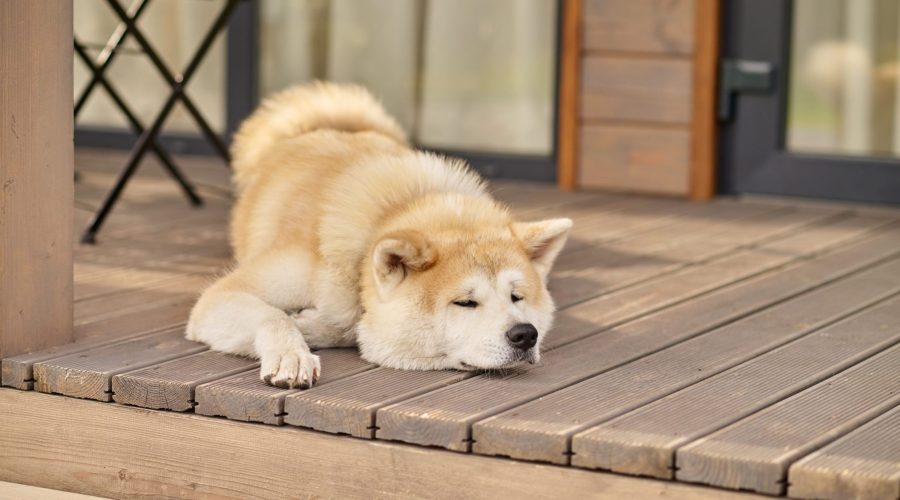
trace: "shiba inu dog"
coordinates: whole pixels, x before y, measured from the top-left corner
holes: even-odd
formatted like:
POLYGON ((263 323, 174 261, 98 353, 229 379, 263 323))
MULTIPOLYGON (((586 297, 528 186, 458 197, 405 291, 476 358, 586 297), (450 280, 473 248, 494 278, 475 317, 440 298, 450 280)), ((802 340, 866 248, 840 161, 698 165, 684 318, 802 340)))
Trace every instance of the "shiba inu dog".
POLYGON ((403 369, 492 369, 539 361, 541 341, 552 323, 554 304, 546 288, 547 276, 573 225, 569 218, 520 223, 488 195, 484 183, 460 161, 411 149, 401 128, 371 95, 360 87, 320 83, 286 90, 269 99, 238 129, 232 149, 237 201, 231 217, 231 240, 237 265, 204 292, 191 312, 186 337, 206 343, 215 350, 260 358, 262 380, 277 387, 306 388, 316 382, 323 368, 311 348, 358 345, 363 359, 385 366, 403 369))

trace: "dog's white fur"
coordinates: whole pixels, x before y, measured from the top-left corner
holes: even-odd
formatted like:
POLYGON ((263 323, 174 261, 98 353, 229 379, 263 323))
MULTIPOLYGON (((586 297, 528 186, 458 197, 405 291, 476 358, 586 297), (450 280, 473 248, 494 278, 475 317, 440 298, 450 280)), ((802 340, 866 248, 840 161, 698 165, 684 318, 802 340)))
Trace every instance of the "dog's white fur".
POLYGON ((540 341, 551 325, 554 307, 544 282, 564 242, 572 223, 567 218, 519 224, 487 194, 483 182, 460 161, 411 150, 401 128, 367 92, 359 87, 321 83, 287 90, 266 101, 240 128, 233 145, 234 182, 239 196, 232 215, 231 240, 238 265, 204 292, 191 313, 186 337, 207 343, 216 350, 260 358, 262 379, 280 387, 309 387, 321 373, 320 359, 309 348, 359 345, 363 358, 385 366, 406 369, 468 369, 504 367, 539 359, 540 341), (512 325, 530 323, 538 330, 538 344, 526 352, 512 348, 504 335, 512 325))

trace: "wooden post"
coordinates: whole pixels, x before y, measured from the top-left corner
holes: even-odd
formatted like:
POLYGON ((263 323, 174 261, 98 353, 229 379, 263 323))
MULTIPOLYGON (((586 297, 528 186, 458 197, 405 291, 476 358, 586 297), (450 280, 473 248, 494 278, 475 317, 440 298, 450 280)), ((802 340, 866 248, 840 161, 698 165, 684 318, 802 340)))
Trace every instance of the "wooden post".
POLYGON ((2 0, 0 4, 0 358, 72 341, 73 337, 73 68, 73 19, 71 0, 2 0))
POLYGON ((573 192, 577 187, 577 174, 579 127, 579 103, 582 35, 582 0, 564 0, 562 4, 562 18, 560 40, 560 58, 558 83, 557 170, 557 183, 560 190, 573 192))
POLYGON ((719 47, 720 11, 720 0, 695 0, 694 6, 693 107, 691 130, 691 163, 689 196, 693 200, 709 200, 716 195, 716 166, 717 144, 716 121, 717 71, 719 47))

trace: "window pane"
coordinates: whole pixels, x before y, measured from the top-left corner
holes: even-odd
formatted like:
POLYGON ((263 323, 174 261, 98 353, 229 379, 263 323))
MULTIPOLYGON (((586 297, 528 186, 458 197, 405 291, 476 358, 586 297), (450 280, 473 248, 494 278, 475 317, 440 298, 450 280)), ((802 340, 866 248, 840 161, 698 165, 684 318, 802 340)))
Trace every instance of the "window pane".
POLYGON ((261 88, 264 95, 296 83, 318 79, 361 83, 379 96, 419 145, 444 149, 540 155, 552 154, 556 51, 556 2, 552 0, 428 0, 264 0, 262 4, 261 88))
MULTIPOLYGON (((203 2, 175 0, 158 0, 149 4, 139 19, 138 26, 172 72, 177 75, 187 64, 210 26, 224 5, 226 0, 203 2)), ((130 35, 123 45, 125 50, 117 53, 105 75, 146 127, 155 117, 169 94, 169 88, 162 77, 130 35)), ((186 88, 188 94, 214 129, 223 133, 225 128, 225 31, 222 31, 186 88)), ((95 58, 118 24, 118 19, 105 2, 96 0, 74 0, 74 31, 79 40, 90 47, 88 52, 95 58)), ((78 117, 78 125, 128 129, 128 123, 102 87, 97 86, 78 117)), ((194 121, 178 104, 164 125, 165 131, 198 132, 194 121)), ((77 55, 74 62, 75 78, 74 92, 77 100, 92 75, 77 55)))
POLYGON ((857 155, 900 155, 900 67, 898 60, 900 13, 899 0, 795 0, 792 36, 787 138, 788 148, 794 151, 857 155))

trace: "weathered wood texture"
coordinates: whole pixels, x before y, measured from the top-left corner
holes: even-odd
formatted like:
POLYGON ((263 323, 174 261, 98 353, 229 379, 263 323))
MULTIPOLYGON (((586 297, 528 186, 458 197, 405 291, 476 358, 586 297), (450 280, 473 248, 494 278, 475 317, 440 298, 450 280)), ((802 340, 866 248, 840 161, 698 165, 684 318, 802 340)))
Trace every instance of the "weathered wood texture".
POLYGON ((900 325, 896 321, 900 305, 900 298, 895 297, 836 324, 832 325, 713 377, 602 425, 576 435, 573 439, 573 465, 604 469, 638 475, 672 478, 676 467, 675 451, 681 446, 781 400, 870 356, 900 340, 900 325))
POLYGON ((206 351, 137 370, 116 375, 112 379, 113 400, 119 403, 155 409, 166 409, 178 411, 187 411, 194 408, 194 390, 198 385, 257 368, 259 363, 254 360, 211 351, 206 351))
MULTIPOLYGON (((280 425, 284 422, 285 412, 284 402, 286 396, 299 392, 299 389, 281 389, 262 383, 258 369, 206 383, 196 387, 194 396, 196 404, 195 411, 201 415, 224 416, 231 419, 280 425)), ((323 386, 333 381, 374 368, 371 364, 362 360, 354 349, 327 349, 316 352, 320 357, 323 369, 318 385, 323 386)))
POLYGON ((36 390, 43 392, 61 394, 74 397, 108 401, 112 401, 111 386, 111 377, 116 374, 206 350, 206 346, 185 339, 183 329, 178 329, 152 334, 86 351, 35 363, 33 369, 36 390))
POLYGON ((691 122, 691 61, 682 59, 630 58, 617 55, 600 55, 585 58, 582 76, 581 118, 585 120, 618 120, 654 122, 685 125, 691 122))
POLYGON ((650 192, 677 195, 687 194, 690 166, 690 134, 688 129, 639 126, 631 124, 607 123, 592 123, 581 126, 579 182, 582 187, 610 189, 632 192, 650 192))
POLYGON ((584 0, 583 45, 581 84, 581 124, 578 142, 578 182, 581 187, 670 194, 706 200, 714 194, 715 124, 713 111, 717 54, 718 0, 584 0))
POLYGON ((735 365, 821 325, 900 288, 900 261, 847 279, 694 338, 713 325, 701 324, 697 329, 679 330, 690 321, 682 317, 669 318, 671 337, 662 335, 656 328, 632 329, 618 338, 626 341, 612 342, 609 334, 596 336, 548 353, 544 366, 498 381, 480 377, 384 409, 377 414, 378 437, 451 447, 458 436, 468 439, 471 423, 518 404, 543 396, 540 400, 519 406, 504 416, 478 424, 472 434, 476 451, 563 463, 567 463, 567 447, 572 433, 590 423, 623 413, 735 365), (660 351, 667 345, 685 339, 690 339, 660 351), (895 276, 882 278, 882 274, 890 272, 895 276))
POLYGON ((294 428, 253 425, 171 412, 162 412, 5 389, 0 391, 0 480, 117 498, 167 495, 182 498, 230 498, 239 499, 313 497, 332 498, 553 498, 563 493, 576 498, 607 498, 690 497, 698 500, 762 498, 670 482, 644 480, 567 468, 537 465, 357 439, 344 439, 294 428))
POLYGON ((689 445, 677 451, 678 468, 675 478, 686 481, 754 491, 771 494, 785 494, 788 467, 798 459, 840 436, 857 428, 900 403, 900 344, 881 353, 795 395, 689 445))
MULTIPOLYGON (((705 205, 616 194, 564 193, 523 183, 502 184, 496 192, 525 220, 569 215, 577 225, 552 275, 550 287, 559 307, 555 326, 546 339, 543 364, 503 375, 456 372, 406 372, 372 367, 351 350, 321 351, 324 373, 320 385, 306 391, 275 389, 260 382, 256 361, 216 353, 182 339, 183 326, 197 293, 228 258, 225 224, 229 201, 212 196, 208 213, 188 211, 168 180, 151 171, 131 188, 98 247, 78 249, 76 273, 80 288, 78 335, 90 336, 86 342, 4 360, 4 382, 27 390, 36 378, 38 387, 137 406, 223 416, 231 419, 290 425, 384 441, 394 439, 467 451, 671 478, 681 461, 679 453, 727 426, 738 424, 799 395, 835 373, 846 373, 898 340, 897 292, 900 288, 900 212, 830 204, 795 203, 789 200, 715 200, 705 205), (621 446, 641 428, 654 439, 648 448, 621 446), (594 442, 606 428, 617 430, 594 442)), ((191 475, 184 483, 166 475, 162 483, 117 481, 135 489, 117 496, 139 495, 153 484, 180 485, 173 495, 216 494, 223 490, 191 475)), ((414 451, 421 457, 445 457, 489 463, 512 463, 486 457, 451 455, 385 443, 377 446, 414 451)), ((269 494, 268 476, 251 477, 244 468, 234 490, 239 497, 255 481, 258 495, 269 494)), ((86 166, 80 191, 90 198, 102 195, 96 171, 86 166)), ((300 432, 321 440, 315 454, 363 442, 300 432)), ((201 162, 190 164, 206 182, 225 178, 225 170, 211 171, 201 162)), ((861 445, 853 449, 866 464, 875 464, 885 451, 868 453, 861 445)), ((68 460, 80 475, 69 484, 83 484, 82 462, 68 460)), ((793 443, 791 463, 810 451, 793 443)), ((246 436, 262 427, 250 426, 232 434, 246 436)), ((12 469, 0 462, 0 480, 12 469)), ((832 441, 851 429, 843 429, 828 435, 832 441)), ((357 457, 356 468, 371 469, 357 457)), ((328 481, 317 477, 313 489, 328 481)), ((123 465, 133 475, 135 463, 123 465)), ((640 479, 636 484, 662 484, 640 479)))
POLYGON ((841 499, 869 499, 900 498, 900 406, 895 408, 794 464, 789 471, 789 496, 798 498, 841 499))
POLYGON ((688 56, 693 52, 693 2, 689 0, 585 0, 585 32, 584 49, 590 51, 628 52, 661 55, 688 56))
POLYGON ((2 377, 1 381, 3 386, 12 387, 22 390, 32 390, 34 386, 33 366, 36 363, 83 352, 121 342, 150 333, 153 330, 141 330, 137 332, 129 332, 109 337, 100 337, 57 346, 32 353, 24 354, 0 360, 2 377))
POLYGON ((0 122, 0 358, 71 342, 73 338, 72 316, 73 137, 72 2, 35 2, 27 0, 10 0, 0 3, 0 122))

